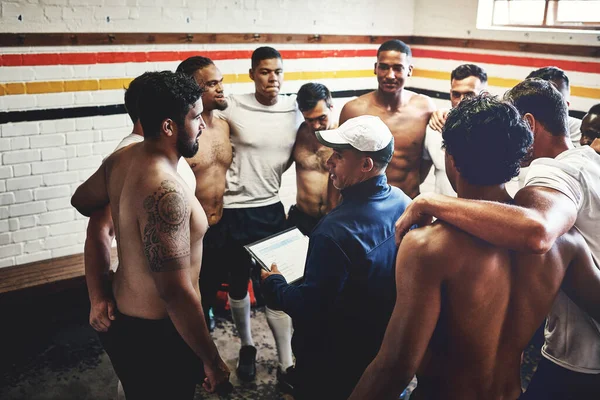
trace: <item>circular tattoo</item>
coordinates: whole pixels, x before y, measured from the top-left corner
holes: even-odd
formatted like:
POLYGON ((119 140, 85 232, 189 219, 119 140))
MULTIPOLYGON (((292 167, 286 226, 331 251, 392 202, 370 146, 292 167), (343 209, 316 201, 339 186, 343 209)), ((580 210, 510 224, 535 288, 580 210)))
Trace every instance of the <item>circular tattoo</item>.
POLYGON ((186 206, 185 201, 182 195, 176 192, 171 192, 164 195, 159 201, 159 205, 158 209, 161 219, 165 222, 172 225, 177 225, 183 222, 186 214, 186 206))
POLYGON ((144 209, 147 211, 152 211, 152 210, 154 206, 154 198, 153 196, 149 196, 144 200, 143 205, 144 209))
POLYGON ((161 182, 161 187, 166 190, 170 191, 171 190, 175 190, 176 188, 175 183, 168 180, 165 180, 161 182))

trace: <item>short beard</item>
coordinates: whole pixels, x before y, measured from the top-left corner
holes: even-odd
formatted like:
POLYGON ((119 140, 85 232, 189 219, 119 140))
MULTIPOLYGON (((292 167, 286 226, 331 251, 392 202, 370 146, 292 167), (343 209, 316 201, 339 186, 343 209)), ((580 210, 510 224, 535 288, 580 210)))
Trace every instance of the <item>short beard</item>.
POLYGON ((223 111, 228 108, 228 104, 226 101, 222 102, 215 101, 214 104, 214 109, 221 111, 223 111))
POLYGON ((185 141, 186 133, 185 135, 185 130, 184 126, 178 126, 178 133, 176 145, 177 147, 177 151, 185 158, 189 158, 193 157, 197 153, 199 149, 199 145, 196 139, 191 143, 185 141))

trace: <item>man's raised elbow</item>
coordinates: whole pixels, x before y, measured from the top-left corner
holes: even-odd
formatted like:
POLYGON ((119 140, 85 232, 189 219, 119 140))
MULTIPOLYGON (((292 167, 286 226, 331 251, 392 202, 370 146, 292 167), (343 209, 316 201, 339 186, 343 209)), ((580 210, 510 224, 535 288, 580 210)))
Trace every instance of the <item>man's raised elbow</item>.
POLYGON ((75 192, 71 198, 71 204, 78 212, 87 217, 90 217, 92 213, 92 210, 88 209, 85 208, 84 203, 82 197, 83 197, 79 189, 79 187, 75 192))
POLYGON ((535 254, 544 254, 548 252, 552 247, 554 243, 555 238, 550 237, 550 233, 544 224, 538 221, 532 228, 527 238, 526 243, 527 250, 535 254))

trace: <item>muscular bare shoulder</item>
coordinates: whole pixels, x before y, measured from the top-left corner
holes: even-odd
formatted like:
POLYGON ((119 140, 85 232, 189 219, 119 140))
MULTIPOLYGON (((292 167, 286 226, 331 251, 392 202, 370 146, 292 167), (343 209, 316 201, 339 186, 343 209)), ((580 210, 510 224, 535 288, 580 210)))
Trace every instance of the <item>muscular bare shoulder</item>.
POLYGON ((432 99, 428 96, 420 94, 407 90, 405 92, 412 94, 409 100, 409 104, 412 106, 424 110, 422 111, 432 112, 436 110, 436 107, 432 99))
POLYGON ((311 129, 310 128, 306 122, 302 122, 298 130, 296 138, 296 142, 295 146, 298 146, 298 144, 303 144, 307 142, 310 138, 310 135, 312 135, 311 129))
POLYGON ((358 116, 367 114, 369 109, 373 103, 373 97, 375 92, 370 92, 348 102, 343 106, 340 116, 340 125, 347 120, 358 116))
POLYGON ((129 166, 131 159, 133 155, 140 147, 143 143, 134 143, 119 149, 115 151, 106 158, 104 162, 106 173, 109 177, 113 171, 117 172, 119 174, 125 175, 126 171, 129 166), (125 170, 121 170, 123 167, 125 170))
POLYGON ((224 119, 218 118, 214 118, 213 120, 213 124, 215 129, 229 137, 229 124, 224 119))
POLYGON ((463 263, 465 255, 473 245, 473 237, 438 219, 437 223, 416 229, 411 230, 404 238, 401 244, 400 251, 409 254, 420 265, 427 268, 429 272, 437 272, 446 277, 451 276, 463 263))
MULTIPOLYGON (((558 252, 563 260, 563 263, 568 264, 579 252, 590 253, 590 250, 584 238, 578 230, 573 227, 568 231, 557 239, 547 255, 551 256, 553 250, 558 252)), ((532 255, 539 257, 540 255, 532 255)), ((541 257, 545 257, 542 254, 541 257)))

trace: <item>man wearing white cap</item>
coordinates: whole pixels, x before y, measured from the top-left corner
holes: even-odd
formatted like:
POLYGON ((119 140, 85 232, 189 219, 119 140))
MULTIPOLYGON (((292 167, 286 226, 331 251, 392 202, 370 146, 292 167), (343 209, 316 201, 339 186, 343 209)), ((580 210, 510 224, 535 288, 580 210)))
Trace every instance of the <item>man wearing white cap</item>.
POLYGON ((394 219, 401 215, 411 199, 400 190, 387 184, 385 170, 393 155, 394 139, 389 129, 379 117, 365 115, 350 119, 336 129, 315 132, 319 141, 334 150, 327 163, 332 184, 342 192, 342 202, 322 219, 311 234, 303 283, 289 286, 274 264, 271 272, 262 272, 264 294, 269 306, 284 311, 292 317, 294 328, 292 347, 296 358, 295 399, 345 399, 379 349, 395 300, 394 266, 396 254, 394 235, 394 219))

